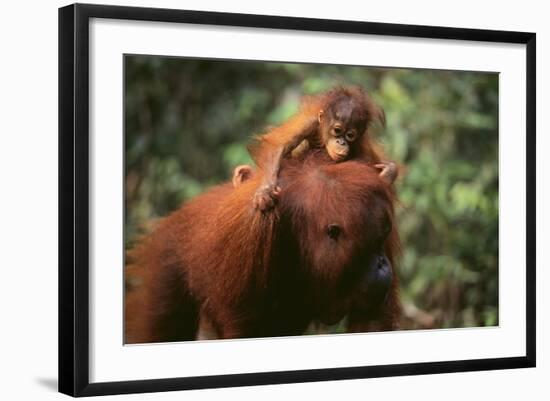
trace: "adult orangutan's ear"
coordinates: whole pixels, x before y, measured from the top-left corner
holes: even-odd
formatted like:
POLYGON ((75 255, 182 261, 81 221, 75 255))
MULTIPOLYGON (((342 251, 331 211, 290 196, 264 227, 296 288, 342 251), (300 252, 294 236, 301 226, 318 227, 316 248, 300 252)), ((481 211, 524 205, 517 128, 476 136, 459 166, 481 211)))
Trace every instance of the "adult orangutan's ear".
POLYGON ((235 188, 239 186, 244 182, 252 178, 254 174, 254 172, 251 166, 247 165, 238 165, 234 170, 232 181, 233 185, 235 188))

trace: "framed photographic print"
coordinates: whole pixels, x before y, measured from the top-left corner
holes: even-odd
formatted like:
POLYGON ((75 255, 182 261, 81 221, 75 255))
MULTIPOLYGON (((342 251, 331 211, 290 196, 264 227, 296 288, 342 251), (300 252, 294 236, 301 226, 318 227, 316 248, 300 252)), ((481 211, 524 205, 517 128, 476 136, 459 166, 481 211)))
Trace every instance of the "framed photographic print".
POLYGON ((77 4, 59 9, 59 391, 74 396, 82 396, 533 367, 535 359, 535 33, 530 33, 191 11, 77 4))

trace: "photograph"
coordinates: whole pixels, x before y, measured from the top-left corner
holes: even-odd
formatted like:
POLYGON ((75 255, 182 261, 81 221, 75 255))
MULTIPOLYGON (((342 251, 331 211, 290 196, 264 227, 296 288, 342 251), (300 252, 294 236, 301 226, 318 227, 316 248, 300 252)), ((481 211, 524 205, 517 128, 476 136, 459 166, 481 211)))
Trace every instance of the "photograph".
POLYGON ((124 217, 124 340, 125 345, 289 336, 311 336, 411 330, 448 330, 499 326, 499 72, 472 71, 182 57, 138 54, 123 54, 124 217))
POLYGON ((404 377, 440 374, 531 368, 537 366, 536 193, 536 32, 516 26, 467 25, 448 23, 421 24, 392 18, 356 19, 353 15, 295 16, 211 10, 75 4, 59 8, 58 65, 59 120, 58 173, 58 365, 59 391, 71 397, 338 381, 349 391, 352 379, 407 381, 404 377))

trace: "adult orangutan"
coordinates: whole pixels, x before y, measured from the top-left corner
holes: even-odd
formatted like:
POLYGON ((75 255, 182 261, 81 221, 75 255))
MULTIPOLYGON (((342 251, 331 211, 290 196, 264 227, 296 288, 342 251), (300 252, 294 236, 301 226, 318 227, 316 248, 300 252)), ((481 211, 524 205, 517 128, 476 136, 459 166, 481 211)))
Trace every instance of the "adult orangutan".
POLYGON ((232 338, 295 335, 303 333, 309 323, 315 321, 331 324, 349 316, 349 331, 386 330, 395 329, 400 311, 397 279, 394 269, 399 240, 394 217, 394 192, 377 169, 361 161, 353 160, 336 163, 327 160, 325 153, 312 151, 305 158, 285 159, 278 178, 283 190, 276 208, 270 213, 258 213, 250 201, 261 184, 261 174, 240 181, 236 187, 229 183, 218 186, 195 198, 159 223, 156 229, 129 252, 127 275, 141 284, 127 293, 125 317, 126 343, 135 343, 192 340, 196 338, 200 320, 209 322, 218 338, 232 338))

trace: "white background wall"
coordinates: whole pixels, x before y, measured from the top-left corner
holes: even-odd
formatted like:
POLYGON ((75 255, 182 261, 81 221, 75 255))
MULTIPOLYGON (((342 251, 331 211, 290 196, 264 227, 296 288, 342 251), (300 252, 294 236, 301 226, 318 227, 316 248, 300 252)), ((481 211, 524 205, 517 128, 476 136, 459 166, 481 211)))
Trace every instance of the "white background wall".
MULTIPOLYGON (((35 400, 60 399, 65 396, 56 393, 57 359, 57 7, 69 4, 61 1, 4 1, 1 14, 0 109, 0 258, 0 308, 2 320, 0 326, 0 398, 10 400, 24 399, 35 400)), ((311 8, 304 2, 285 0, 264 4, 260 2, 205 0, 116 1, 110 0, 111 4, 312 17, 537 32, 537 114, 538 148, 537 152, 538 278, 538 368, 531 369, 361 380, 156 394, 123 396, 127 399, 167 400, 172 399, 212 400, 221 398, 246 400, 315 399, 400 399, 407 400, 522 399, 545 400, 550 398, 550 359, 547 333, 550 299, 544 290, 549 283, 549 275, 542 269, 550 255, 547 244, 550 228, 549 213, 542 207, 550 201, 550 189, 545 178, 550 172, 550 163, 544 155, 550 151, 548 132, 550 121, 548 114, 550 80, 548 76, 550 51, 550 27, 545 2, 528 0, 507 3, 495 1, 392 1, 376 2, 344 0, 317 3, 311 8)))

